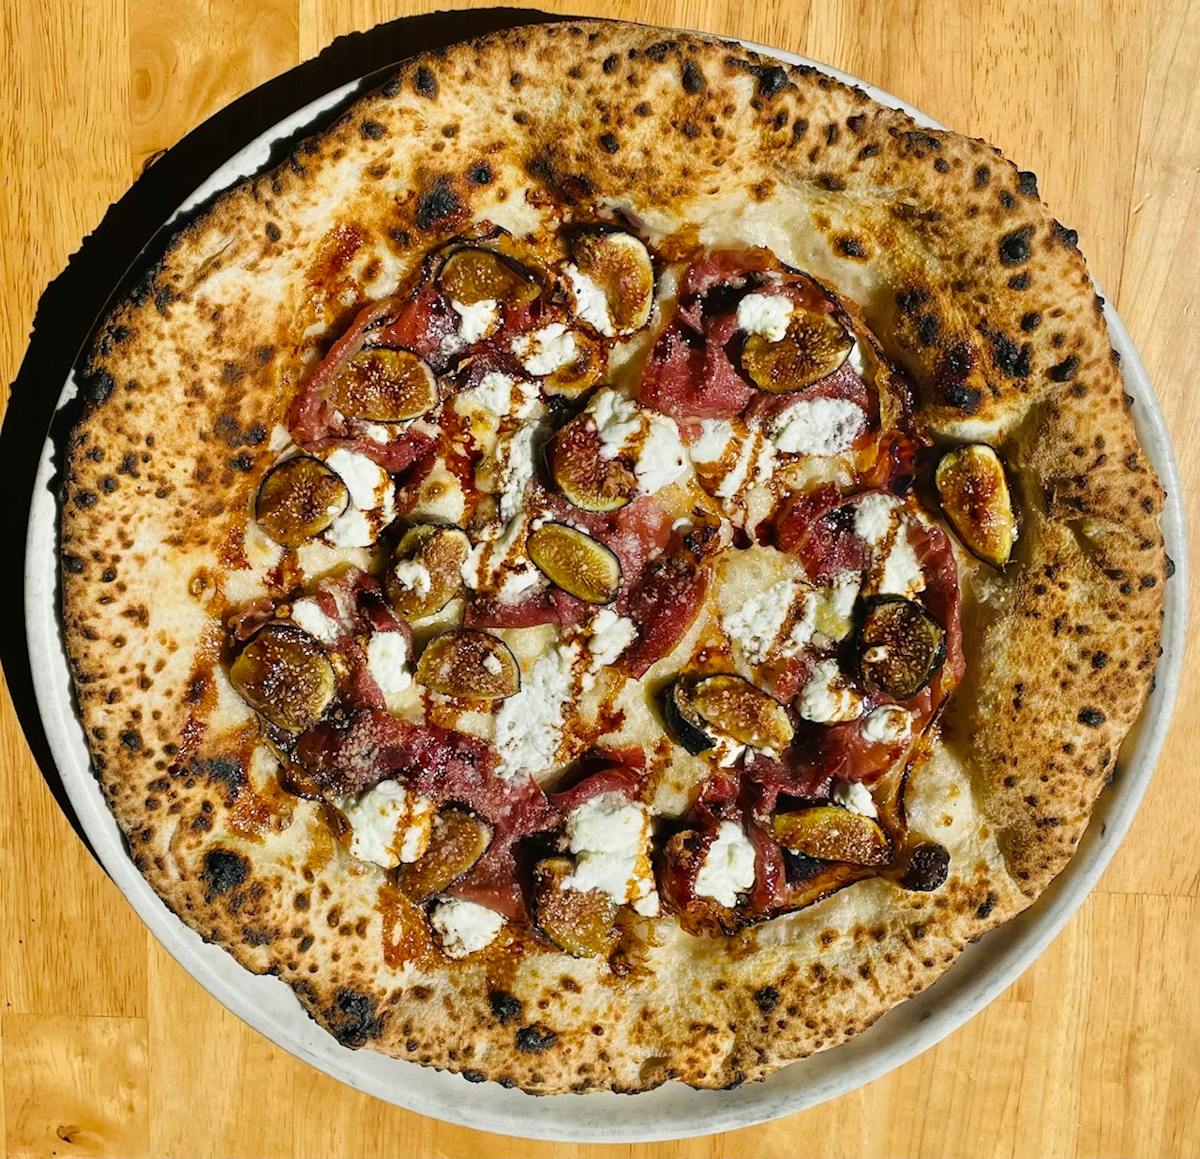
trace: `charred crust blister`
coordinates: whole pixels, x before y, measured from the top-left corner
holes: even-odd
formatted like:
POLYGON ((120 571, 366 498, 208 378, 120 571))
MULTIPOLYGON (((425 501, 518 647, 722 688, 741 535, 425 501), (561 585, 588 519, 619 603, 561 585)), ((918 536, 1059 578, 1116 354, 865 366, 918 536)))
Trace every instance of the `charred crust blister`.
POLYGON ((354 1049, 359 1048, 382 1033, 384 1026, 383 1020, 378 1016, 375 998, 360 991, 345 986, 338 990, 334 998, 334 1003, 322 1012, 335 1038, 344 1046, 354 1049))
POLYGON ((250 869, 248 860, 242 855, 226 849, 218 848, 206 852, 200 877, 207 885, 210 897, 221 896, 242 885, 249 876, 250 869))

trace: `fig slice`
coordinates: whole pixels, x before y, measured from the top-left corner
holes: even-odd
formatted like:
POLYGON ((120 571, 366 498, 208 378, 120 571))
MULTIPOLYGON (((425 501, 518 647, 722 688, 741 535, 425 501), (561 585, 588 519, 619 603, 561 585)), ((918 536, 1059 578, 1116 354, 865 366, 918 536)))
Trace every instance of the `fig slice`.
POLYGON ((479 247, 467 247, 455 251, 443 264, 439 277, 442 290, 453 300, 466 305, 473 305, 482 301, 493 300, 512 306, 528 305, 542 293, 542 286, 534 274, 514 261, 491 250, 479 247))
POLYGON ((401 891, 414 903, 421 904, 445 890, 473 867, 489 846, 492 838, 491 828, 481 819, 464 809, 450 806, 440 810, 434 819, 428 849, 417 861, 399 866, 396 871, 396 882, 401 891))
POLYGON ((632 334, 646 325, 653 306, 654 282, 653 264, 646 246, 636 237, 626 232, 590 229, 577 234, 570 248, 575 271, 569 271, 577 312, 582 321, 602 336, 609 337, 632 334))
POLYGON ((671 683, 665 691, 663 700, 665 721, 669 729, 688 754, 697 755, 714 747, 715 740, 705 729, 705 723, 692 701, 690 681, 680 676, 671 683))
POLYGON ((834 805, 824 805, 776 815, 773 820, 774 833, 781 844, 787 849, 811 858, 867 866, 887 865, 892 859, 891 843, 882 828, 873 819, 834 805))
POLYGON ((299 733, 317 721, 334 700, 336 681, 332 664, 316 640, 295 625, 273 622, 266 625, 252 637, 234 660, 229 671, 230 682, 245 701, 269 722, 288 732, 299 733))
POLYGON ((908 700, 924 689, 940 668, 945 656, 945 632, 922 605, 899 596, 877 596, 869 600, 855 636, 854 645, 860 674, 868 687, 899 701, 908 700))
POLYGON ((617 459, 604 458, 601 454, 602 444, 594 424, 589 417, 581 415, 570 422, 557 433, 549 448, 549 468, 556 485, 569 502, 583 510, 596 513, 607 513, 625 506, 637 492, 637 481, 632 471, 617 459))
POLYGON ((607 604, 615 598, 620 586, 622 574, 617 556, 606 546, 578 529, 562 523, 546 522, 529 534, 525 548, 533 563, 555 586, 583 601, 594 604, 607 604))
POLYGON ((594 957, 608 955, 616 945, 618 933, 614 925, 618 907, 608 895, 597 889, 581 891, 562 885, 574 872, 574 863, 564 856, 541 860, 535 865, 533 898, 536 924, 549 940, 560 949, 575 957, 594 957))
POLYGON ((375 347, 362 350, 350 359, 327 389, 329 401, 339 411, 348 417, 379 422, 401 422, 417 418, 434 408, 439 400, 438 384, 432 369, 414 352, 399 348, 375 347))
POLYGON ((723 674, 704 678, 693 685, 688 698, 697 716, 721 733, 742 744, 776 754, 783 752, 792 742, 794 727, 784 705, 739 676, 723 674))
POLYGON ((940 460, 935 471, 935 483, 942 509, 963 544, 982 561, 1001 569, 1009 562, 1017 535, 1017 525, 1004 467, 995 450, 986 444, 969 444, 948 451, 940 460))
POLYGON ((295 455, 271 467, 261 481, 255 501, 255 520, 265 534, 284 548, 296 548, 328 529, 346 509, 350 500, 349 491, 342 479, 322 461, 307 455, 295 455))
POLYGON ((430 689, 458 699, 488 701, 507 698, 520 690, 520 672, 516 659, 503 640, 486 632, 473 629, 454 629, 441 633, 429 642, 422 654, 416 668, 416 679, 430 689))
POLYGON ((420 524, 407 530, 395 548, 386 579, 386 589, 389 601, 397 615, 406 620, 414 620, 440 612, 462 589, 462 569, 471 550, 470 540, 462 529, 448 525, 420 524))
POLYGON ((831 314, 797 305, 793 309, 784 337, 773 342, 761 334, 749 334, 743 345, 741 359, 743 368, 759 389, 776 394, 794 392, 810 386, 834 372, 845 362, 853 345, 853 338, 831 314))

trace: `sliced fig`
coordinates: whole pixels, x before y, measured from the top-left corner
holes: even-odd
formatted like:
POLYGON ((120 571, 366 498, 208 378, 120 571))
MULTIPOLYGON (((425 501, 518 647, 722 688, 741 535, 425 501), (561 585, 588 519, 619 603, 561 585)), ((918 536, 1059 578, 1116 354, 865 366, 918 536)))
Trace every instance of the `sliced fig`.
POLYGON ((488 249, 471 247, 457 250, 443 264, 439 278, 442 289, 450 298, 465 305, 473 305, 481 301, 492 300, 514 306, 527 305, 542 293, 542 285, 534 274, 511 259, 488 249))
POLYGON ((615 598, 620 586, 622 574, 617 556, 606 546, 585 533, 565 524, 547 521, 528 535, 525 548, 533 563, 556 586, 579 599, 592 604, 607 604, 615 598))
POLYGON ((812 858, 868 866, 888 865, 892 858, 891 844, 886 834, 875 820, 834 805, 825 805, 775 815, 773 825, 776 837, 785 848, 812 858))
POLYGON ((632 471, 617 459, 604 458, 601 454, 602 444, 595 426, 589 418, 580 416, 569 423, 558 432, 550 446, 549 465, 552 477, 563 495, 575 506, 590 512, 607 513, 625 506, 637 492, 637 481, 632 471))
POLYGON ((268 623, 245 645, 230 667, 229 678, 236 691, 265 719, 287 732, 300 733, 319 719, 334 699, 336 683, 332 663, 315 639, 294 625, 282 623, 268 623))
POLYGON ((631 234, 618 231, 587 230, 576 236, 570 249, 576 272, 571 277, 577 312, 584 322, 605 337, 631 334, 646 325, 653 305, 654 273, 652 261, 644 244, 631 234))
POLYGON ((462 590, 462 570, 471 549, 470 540, 464 531, 457 527, 432 524, 421 524, 410 528, 397 544, 386 578, 386 589, 391 606, 402 619, 413 620, 435 614, 462 590))
POLYGON ((985 444, 971 444, 953 449, 941 457, 935 472, 935 483, 943 511, 963 544, 979 558, 997 568, 1002 568, 1009 562, 1017 535, 1017 525, 1004 467, 994 449, 985 444))
POLYGON ((574 871, 574 864, 569 858, 557 857, 540 860, 534 867, 534 908, 537 925, 550 941, 565 952, 576 957, 606 956, 616 945, 618 934, 614 924, 618 907, 608 895, 596 889, 581 891, 563 885, 574 871))
POLYGON ((899 701, 908 700, 923 690, 940 668, 945 656, 945 632, 922 605, 899 596, 887 595, 870 599, 855 636, 854 647, 860 674, 867 686, 899 701))
POLYGON ((853 338, 831 314, 797 305, 793 311, 784 337, 774 342, 760 334, 750 334, 744 342, 741 358, 743 368, 755 384, 766 392, 780 394, 804 389, 837 370, 847 358, 853 345, 853 338))
POLYGON ((432 369, 411 350, 377 347, 362 350, 349 360, 328 389, 329 402, 347 417, 380 422, 401 422, 417 418, 434 408, 439 400, 438 384, 432 369))
POLYGON ((285 548, 296 548, 328 529, 347 508, 350 498, 348 489, 342 479, 322 461, 306 455, 295 455, 279 463, 268 471, 261 481, 255 504, 255 519, 265 534, 285 548))
POLYGON ((739 676, 723 674, 704 678, 691 687, 689 698, 696 714, 720 733, 750 747, 780 754, 790 745, 795 730, 784 706, 770 696, 739 676))
POLYGON ((396 872, 396 882, 402 892, 413 902, 421 904, 442 892, 471 869, 487 849, 492 839, 492 830, 484 821, 464 809, 451 806, 441 809, 434 820, 429 846, 424 854, 415 862, 400 865, 396 872))
POLYGON ((715 739, 706 732, 705 723, 692 701, 692 684, 686 678, 678 677, 665 690, 663 702, 664 718, 669 729, 686 751, 694 756, 714 747, 715 739))
POLYGON ((432 690, 458 699, 490 701, 510 697, 520 690, 520 672, 515 658, 504 641, 489 633, 473 629, 455 629, 440 634, 428 643, 416 667, 416 679, 432 690))

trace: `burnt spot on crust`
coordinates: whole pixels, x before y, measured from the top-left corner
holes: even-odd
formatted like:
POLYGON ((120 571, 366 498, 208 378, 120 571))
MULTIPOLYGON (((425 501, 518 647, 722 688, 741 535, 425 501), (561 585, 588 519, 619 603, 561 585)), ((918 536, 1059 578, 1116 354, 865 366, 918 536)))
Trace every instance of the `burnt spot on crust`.
POLYGON ((917 846, 912 853, 905 873, 901 880, 901 884, 905 889, 921 892, 928 892, 938 889, 947 879, 950 862, 950 854, 940 843, 926 842, 917 846))
POLYGON ((500 990, 491 990, 488 995, 489 1004, 494 1015, 501 1025, 507 1025, 520 1018, 524 1005, 510 993, 500 990))
POLYGON ((107 370, 97 369, 85 378, 84 387, 85 396, 91 405, 99 405, 107 401, 111 396, 115 388, 115 382, 112 376, 107 370))
POLYGON ((136 752, 141 750, 143 746, 143 741, 140 732, 133 729, 123 731, 120 735, 120 740, 123 746, 132 752, 136 752))
POLYGON ((1003 334, 995 333, 990 335, 992 344, 993 358, 996 366, 1002 373, 1011 378, 1027 378, 1030 372, 1030 348, 1028 344, 1018 345, 1003 334))
POLYGON ((756 990, 753 995, 756 1006, 765 1015, 771 1014, 780 1002, 780 993, 775 987, 768 985, 756 990))
POLYGON ((436 99, 438 92, 438 82, 431 69, 425 65, 419 65, 415 71, 413 83, 414 91, 423 97, 431 100, 436 99))
POLYGON ((371 119, 367 119, 362 122, 360 126, 360 131, 365 138, 373 140, 378 140, 386 135, 386 128, 381 122, 371 119))
POLYGON ((620 144, 616 136, 610 132, 604 132, 599 139, 599 143, 601 147, 606 153, 613 154, 617 153, 620 148, 620 144))
POLYGON ((540 1022, 520 1028, 517 1032, 515 1038, 516 1049, 525 1053, 541 1053, 552 1047, 557 1042, 558 1034, 540 1022))
POLYGON ((870 252, 866 245, 858 238, 850 235, 842 235, 835 240, 835 248, 843 256, 855 259, 865 259, 870 256, 870 252))
POLYGON ((1054 382, 1065 382, 1074 378, 1079 366, 1079 360, 1075 355, 1071 355, 1049 369, 1048 375, 1054 382))
POLYGON ((929 298, 928 292, 919 288, 913 288, 898 292, 896 296, 896 302, 899 309, 905 313, 911 313, 920 308, 929 298))
POLYGON ((980 164, 975 168, 973 176, 973 184, 977 189, 981 189, 985 187, 989 184, 991 176, 991 171, 989 166, 980 164))
POLYGON ((1001 239, 998 249, 1001 263, 1006 266, 1014 266, 1022 264, 1028 261, 1031 255, 1031 241, 1033 230, 1031 226, 1025 226, 1006 235, 1001 239))
POLYGON ((1089 727, 1096 728, 1103 724, 1107 718, 1105 713, 1097 707, 1089 706, 1080 710, 1077 716, 1077 720, 1081 723, 1089 727))
POLYGON ((230 850, 219 848, 208 851, 205 855, 201 878, 207 886, 209 898, 226 894, 244 883, 248 877, 250 870, 249 863, 245 857, 230 850))
POLYGON ((601 66, 603 73, 607 75, 613 73, 619 65, 620 59, 618 54, 613 53, 608 55, 603 61, 601 66))
POLYGON ((692 60, 686 60, 683 66, 681 77, 681 82, 685 91, 692 94, 701 93, 707 86, 707 82, 703 72, 692 60))
POLYGON ((443 176, 437 179, 432 186, 418 201, 414 224, 420 229, 429 230, 447 224, 463 214, 464 207, 452 188, 448 177, 443 176))
POLYGON ((279 226, 275 222, 267 221, 265 228, 265 233, 269 241, 276 244, 282 238, 282 232, 279 226))
POLYGON ((356 1050, 370 1040, 379 1036, 383 1029, 383 1020, 378 1016, 375 999, 363 992, 344 986, 337 991, 333 1004, 325 1009, 323 1013, 331 1031, 340 1044, 356 1050))
POLYGON ((1018 187, 1020 192, 1026 196, 1036 198, 1038 195, 1038 187, 1036 174, 1030 170, 1018 171, 1018 187))
POLYGON ((67 554, 62 557, 63 568, 68 572, 74 574, 82 574, 85 569, 85 562, 80 556, 73 554, 67 554))
POLYGON ((976 909, 975 914, 978 919, 982 921, 988 918, 997 904, 998 896, 990 890, 985 898, 976 909))
POLYGON ((1031 283, 1030 274, 1026 271, 1011 276, 1006 284, 1011 289, 1022 291, 1028 289, 1031 283))
POLYGON ((468 180, 471 184, 479 186, 487 186, 494 181, 494 173, 489 163, 481 161, 472 166, 468 171, 468 180))
POLYGON ((1022 317, 1020 323, 1022 330, 1026 332, 1033 332, 1042 324, 1042 316, 1040 312, 1034 311, 1030 311, 1025 313, 1022 317))
POLYGON ((531 158, 528 163, 527 170, 530 176, 544 183, 558 194, 567 204, 572 205, 589 198, 593 192, 592 182, 584 173, 572 173, 561 168, 552 152, 548 150, 531 158))
POLYGON ((1054 236, 1060 243, 1069 248, 1074 249, 1078 248, 1078 234, 1076 230, 1066 227, 1059 222, 1055 221, 1053 227, 1054 236))

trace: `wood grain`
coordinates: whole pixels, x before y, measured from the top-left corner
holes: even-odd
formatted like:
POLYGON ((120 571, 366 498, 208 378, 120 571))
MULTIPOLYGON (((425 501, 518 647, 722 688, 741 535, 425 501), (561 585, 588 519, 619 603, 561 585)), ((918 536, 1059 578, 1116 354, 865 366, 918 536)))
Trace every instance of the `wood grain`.
MULTIPOLYGON (((1194 227, 1200 216, 1200 4, 1179 0, 990 0, 955 4, 823 2, 749 5, 726 0, 555 2, 549 11, 625 17, 748 37, 826 60, 895 92, 957 129, 991 140, 1040 176, 1042 195, 1072 227, 1140 347, 1173 431, 1191 520, 1200 516, 1200 410, 1192 401, 1200 364, 1200 273, 1194 227)), ((577 1157, 615 1153, 601 1148, 526 1144, 435 1123, 359 1095, 290 1058, 220 1008, 155 944, 73 833, 37 769, 7 692, 0 703, 0 1125, 8 1156, 467 1156, 577 1157)), ((685 1144, 621 1148, 625 1156, 1095 1156, 1200 1154, 1200 1013, 1194 976, 1200 950, 1200 786, 1194 770, 1200 723, 1188 709, 1200 692, 1194 643, 1177 723, 1138 820, 1099 888, 1038 963, 983 1014, 938 1047, 896 1072, 836 1102, 767 1126, 685 1144)), ((0 382, 18 376, 39 296, 149 160, 236 98, 355 30, 429 10, 420 3, 365 0, 91 0, 86 4, 0 1, 0 173, 0 238, 5 309, 0 320, 0 382)), ((350 68, 359 42, 343 41, 321 60, 350 68)), ((20 389, 57 391, 54 379, 30 385, 27 360, 20 389)), ((125 217, 126 233, 155 226, 125 217)))

